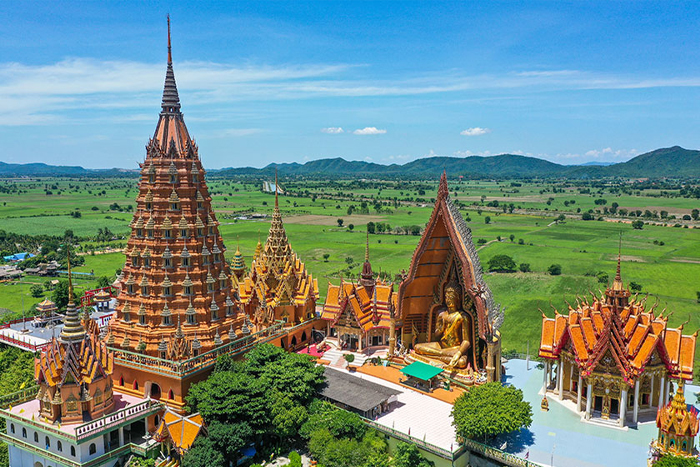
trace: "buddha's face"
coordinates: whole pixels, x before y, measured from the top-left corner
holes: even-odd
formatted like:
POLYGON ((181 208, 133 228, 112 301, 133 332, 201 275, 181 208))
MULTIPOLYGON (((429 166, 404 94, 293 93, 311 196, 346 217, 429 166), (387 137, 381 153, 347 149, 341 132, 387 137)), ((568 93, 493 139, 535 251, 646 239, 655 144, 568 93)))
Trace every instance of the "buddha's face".
POLYGON ((450 311, 458 310, 460 304, 460 300, 458 292, 455 288, 449 287, 445 291, 445 304, 450 311))

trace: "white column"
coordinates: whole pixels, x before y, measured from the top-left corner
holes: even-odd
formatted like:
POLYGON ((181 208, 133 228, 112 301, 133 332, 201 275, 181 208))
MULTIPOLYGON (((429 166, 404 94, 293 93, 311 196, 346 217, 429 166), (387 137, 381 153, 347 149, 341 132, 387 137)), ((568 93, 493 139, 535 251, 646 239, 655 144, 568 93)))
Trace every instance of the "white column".
POLYGON ((653 392, 654 388, 655 374, 653 373, 652 372, 651 377, 650 391, 649 398, 649 402, 650 408, 653 407, 653 392))
POLYGON ((624 428, 625 424, 626 412, 628 400, 628 393, 626 389, 621 391, 620 409, 620 413, 619 426, 624 428))
POLYGON ((662 375, 659 390, 659 400, 658 407, 662 407, 665 403, 664 396, 666 386, 665 383, 665 377, 663 376, 662 375))
POLYGON ((549 361, 545 361, 545 363, 543 375, 543 395, 546 395, 547 390, 549 361))
POLYGON ((123 426, 118 429, 119 439, 119 447, 123 446, 124 444, 124 431, 123 426))
POLYGON ((669 378, 666 383, 665 396, 664 400, 664 404, 666 404, 669 399, 670 395, 670 386, 671 382, 670 378, 669 378))
POLYGON ((583 382, 581 373, 579 372, 578 382, 577 389, 577 411, 581 413, 582 407, 581 409, 582 395, 582 390, 583 390, 582 386, 582 382, 583 382))
POLYGON ((586 419, 590 419, 591 415, 592 397, 592 385, 590 382, 587 386, 587 391, 586 412, 586 419))
POLYGON ((558 380, 557 384, 558 390, 558 396, 559 400, 563 400, 563 373, 564 371, 563 358, 560 357, 558 367, 558 371, 557 376, 558 380))
POLYGON ((635 384, 634 403, 633 422, 636 424, 638 421, 639 399, 640 383, 638 378, 635 384))

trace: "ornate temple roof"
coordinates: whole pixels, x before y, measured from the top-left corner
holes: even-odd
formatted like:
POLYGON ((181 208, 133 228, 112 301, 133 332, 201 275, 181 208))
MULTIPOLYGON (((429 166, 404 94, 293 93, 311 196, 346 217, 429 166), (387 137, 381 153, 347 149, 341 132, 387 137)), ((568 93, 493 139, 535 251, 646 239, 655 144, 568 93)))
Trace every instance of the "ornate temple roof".
MULTIPOLYGON (((100 338, 98 325, 89 316, 82 322, 73 299, 73 291, 69 257, 68 262, 69 301, 64 320, 64 326, 58 339, 53 338, 35 362, 35 377, 40 388, 37 398, 48 401, 52 408, 44 407, 42 415, 53 421, 61 417, 62 413, 75 412, 74 417, 82 422, 82 410, 61 410, 61 406, 71 401, 85 401, 97 394, 103 394, 105 399, 99 410, 103 411, 113 406, 110 392, 104 391, 105 387, 111 387, 110 376, 113 370, 113 357, 100 338), (97 387, 94 383, 101 383, 97 387)), ((64 423, 69 420, 64 417, 64 423)))
POLYGON ((332 322, 334 326, 345 312, 350 311, 354 317, 359 328, 366 332, 374 328, 389 328, 392 313, 396 310, 397 295, 394 291, 392 283, 385 283, 374 278, 369 259, 369 241, 366 242, 365 262, 357 284, 341 280, 340 285, 334 285, 329 282, 326 298, 321 315, 321 318, 332 322))
POLYGON ((310 300, 317 300, 319 296, 317 281, 308 273, 304 264, 293 250, 286 235, 279 206, 278 194, 276 191, 274 209, 268 237, 262 250, 256 257, 251 265, 250 273, 239 284, 239 295, 242 303, 248 304, 253 300, 272 308, 282 305, 291 305, 298 306, 306 304, 310 300))
POLYGON ((173 70, 169 20, 168 23, 168 58, 161 110, 154 136, 147 145, 145 162, 141 166, 141 176, 136 208, 131 226, 132 231, 125 250, 126 262, 122 272, 116 319, 111 320, 109 342, 119 343, 124 350, 143 351, 152 356, 165 356, 171 359, 191 358, 194 350, 209 350, 218 345, 215 335, 227 333, 230 326, 240 330, 244 318, 235 297, 230 268, 224 257, 225 247, 219 231, 197 146, 190 137, 183 118, 173 70), (198 336, 199 348, 194 345, 194 335, 198 336))
POLYGON ((477 252, 472 240, 471 230, 467 225, 458 209, 449 196, 446 173, 442 173, 434 209, 413 255, 407 276, 398 287, 398 315, 402 319, 425 314, 436 301, 441 300, 442 290, 438 290, 441 283, 451 274, 456 273, 459 277, 464 296, 473 302, 476 310, 478 335, 483 338, 496 332, 502 322, 503 316, 499 306, 495 304, 491 291, 483 278, 483 272, 477 252))
POLYGON ((181 415, 173 411, 167 407, 160 423, 153 436, 159 443, 169 438, 176 450, 181 453, 189 449, 203 428, 204 424, 202 416, 198 413, 187 415, 181 415))
POLYGON ((565 315, 555 311, 555 318, 542 317, 542 330, 539 356, 555 360, 563 350, 568 349, 573 353, 584 377, 593 372, 603 356, 609 351, 622 375, 629 384, 639 377, 654 355, 658 355, 672 376, 692 380, 697 332, 692 335, 683 335, 683 326, 672 328, 667 326, 668 318, 661 313, 655 314, 654 307, 646 311, 646 298, 639 300, 637 296, 632 297, 630 291, 624 288, 620 274, 620 260, 618 256, 618 271, 612 285, 600 297, 592 294, 590 302, 586 297, 577 299, 576 309, 569 305, 569 314, 565 315))
POLYGON ((676 393, 670 402, 664 406, 660 407, 657 412, 656 423, 658 428, 663 432, 684 436, 693 437, 697 435, 699 429, 698 410, 693 406, 687 404, 684 395, 684 385, 679 383, 676 393))

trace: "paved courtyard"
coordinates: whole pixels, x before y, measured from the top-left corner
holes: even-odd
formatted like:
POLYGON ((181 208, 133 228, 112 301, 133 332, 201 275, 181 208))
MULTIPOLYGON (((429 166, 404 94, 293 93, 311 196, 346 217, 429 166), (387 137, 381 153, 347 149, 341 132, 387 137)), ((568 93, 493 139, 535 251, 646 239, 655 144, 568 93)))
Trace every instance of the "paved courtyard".
POLYGON ((393 428, 401 432, 447 450, 456 449, 458 445, 456 441, 454 429, 451 424, 451 415, 452 405, 446 402, 441 401, 424 394, 370 375, 353 371, 352 375, 402 392, 397 397, 398 401, 392 404, 392 409, 379 417, 376 422, 389 428, 393 428))
MULTIPOLYGON (((637 428, 630 427, 627 431, 580 422, 580 416, 551 398, 548 412, 543 412, 540 408, 541 395, 539 394, 543 379, 543 370, 536 369, 536 362, 531 362, 528 372, 525 360, 511 360, 506 365, 506 375, 504 381, 523 390, 525 399, 533 406, 533 423, 530 429, 511 437, 505 450, 523 457, 529 450, 529 460, 548 466, 585 467, 596 467, 641 466, 646 465, 649 442, 658 435, 654 421, 640 423, 637 428)), ((695 393, 700 390, 697 386, 686 385, 685 394, 688 403, 695 403, 695 393)))

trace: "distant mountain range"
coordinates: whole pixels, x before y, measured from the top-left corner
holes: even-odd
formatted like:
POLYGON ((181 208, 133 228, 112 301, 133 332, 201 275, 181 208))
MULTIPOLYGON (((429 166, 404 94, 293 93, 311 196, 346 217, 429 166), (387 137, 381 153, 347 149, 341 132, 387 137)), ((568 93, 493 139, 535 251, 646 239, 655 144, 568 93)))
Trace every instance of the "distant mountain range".
POLYGON ((588 163, 584 165, 562 165, 534 157, 506 154, 494 156, 444 157, 438 156, 422 158, 402 165, 395 164, 387 165, 361 161, 347 161, 341 158, 313 160, 303 164, 293 163, 271 164, 261 169, 248 167, 240 168, 228 168, 217 171, 217 176, 250 175, 272 175, 276 168, 281 175, 302 176, 318 175, 339 177, 349 175, 362 178, 387 177, 436 177, 445 169, 450 176, 491 177, 597 178, 619 176, 626 177, 647 178, 700 178, 700 151, 684 149, 678 146, 648 152, 623 163, 588 163))
MULTIPOLYGON (((700 151, 675 147, 659 149, 638 156, 626 162, 618 163, 608 163, 590 162, 583 165, 563 165, 533 157, 505 154, 495 156, 443 157, 439 156, 422 158, 402 165, 396 164, 386 165, 361 161, 348 161, 341 158, 313 160, 303 164, 295 163, 270 164, 262 169, 249 167, 209 170, 210 174, 220 177, 241 176, 271 176, 276 170, 283 176, 315 176, 372 178, 381 177, 438 177, 445 169, 450 176, 485 177, 601 178, 605 177, 664 178, 700 178, 700 151)), ((41 163, 21 164, 9 164, 0 162, 0 177, 47 176, 90 177, 98 176, 109 177, 135 175, 137 170, 117 169, 94 170, 76 166, 54 166, 41 163)))

